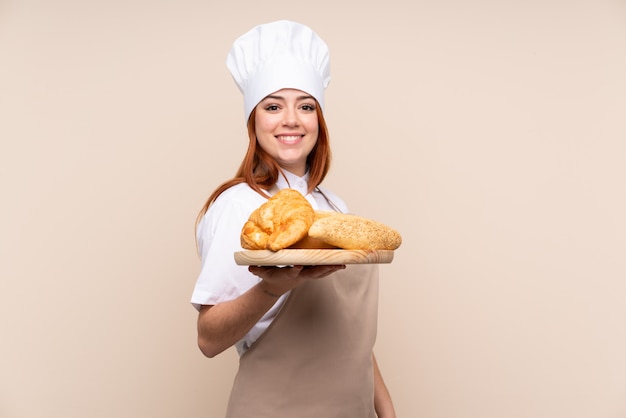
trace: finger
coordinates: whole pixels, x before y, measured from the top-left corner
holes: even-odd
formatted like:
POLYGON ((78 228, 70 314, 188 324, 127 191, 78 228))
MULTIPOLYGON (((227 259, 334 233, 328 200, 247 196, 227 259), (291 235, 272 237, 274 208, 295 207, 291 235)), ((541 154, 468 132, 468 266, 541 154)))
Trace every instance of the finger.
POLYGON ((330 275, 340 270, 345 269, 345 265, 340 265, 342 266, 332 266, 327 272, 323 273, 323 276, 321 277, 325 277, 330 275))
POLYGON ((345 265, 323 265, 321 266, 313 266, 309 268, 302 271, 300 276, 306 278, 313 279, 325 277, 337 271, 345 268, 345 265))
POLYGON ((275 266, 249 266, 248 269, 251 273, 257 276, 265 279, 280 276, 284 277, 291 278, 297 277, 300 272, 303 268, 303 266, 287 266, 283 267, 275 266))

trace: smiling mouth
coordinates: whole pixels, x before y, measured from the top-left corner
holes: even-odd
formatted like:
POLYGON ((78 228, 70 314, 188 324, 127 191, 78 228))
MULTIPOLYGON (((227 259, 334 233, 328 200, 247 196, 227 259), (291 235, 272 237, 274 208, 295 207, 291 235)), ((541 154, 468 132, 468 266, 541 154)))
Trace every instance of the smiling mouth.
POLYGON ((280 142, 287 144, 291 144, 296 143, 300 141, 302 137, 302 135, 291 135, 285 136, 281 135, 276 137, 280 142))

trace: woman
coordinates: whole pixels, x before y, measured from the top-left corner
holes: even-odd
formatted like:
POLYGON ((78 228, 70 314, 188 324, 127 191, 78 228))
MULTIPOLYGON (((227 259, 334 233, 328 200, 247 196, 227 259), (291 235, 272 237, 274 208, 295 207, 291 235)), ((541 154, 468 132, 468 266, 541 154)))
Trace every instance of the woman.
POLYGON ((198 343, 202 353, 211 358, 234 345, 240 355, 240 366, 229 400, 227 418, 346 417, 352 418, 395 417, 395 411, 372 352, 376 333, 378 270, 376 265, 265 267, 247 267, 235 265, 233 253, 240 250, 240 233, 251 212, 279 190, 288 187, 300 191, 315 209, 348 212, 345 203, 333 193, 319 187, 329 169, 330 155, 329 137, 322 111, 324 105, 323 94, 330 80, 328 47, 309 27, 288 20, 257 26, 236 40, 227 58, 227 65, 244 98, 244 110, 250 142, 247 153, 234 179, 223 183, 210 197, 198 216, 197 237, 202 266, 192 297, 192 303, 198 310, 198 343))

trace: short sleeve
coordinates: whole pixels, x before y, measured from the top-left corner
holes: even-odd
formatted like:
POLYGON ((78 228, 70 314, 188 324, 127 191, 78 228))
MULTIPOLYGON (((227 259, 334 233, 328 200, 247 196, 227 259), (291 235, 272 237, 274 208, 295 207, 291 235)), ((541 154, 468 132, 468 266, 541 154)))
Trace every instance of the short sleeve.
POLYGON ((211 206, 200 222, 197 232, 198 245, 201 258, 201 268, 192 295, 191 303, 198 309, 203 305, 211 305, 236 298, 258 282, 258 278, 249 272, 246 266, 239 266, 234 261, 234 252, 241 250, 240 237, 241 229, 252 211, 261 204, 264 200, 260 195, 252 196, 246 193, 236 193, 225 191, 211 206))

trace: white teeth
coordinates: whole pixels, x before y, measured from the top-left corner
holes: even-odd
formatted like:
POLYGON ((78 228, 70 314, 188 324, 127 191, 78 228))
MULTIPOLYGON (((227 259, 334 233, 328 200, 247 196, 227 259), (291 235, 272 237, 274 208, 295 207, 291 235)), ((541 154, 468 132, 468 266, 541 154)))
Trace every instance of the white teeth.
POLYGON ((281 136, 277 137, 282 141, 287 142, 292 142, 296 141, 300 139, 300 136, 298 135, 296 136, 281 136))

